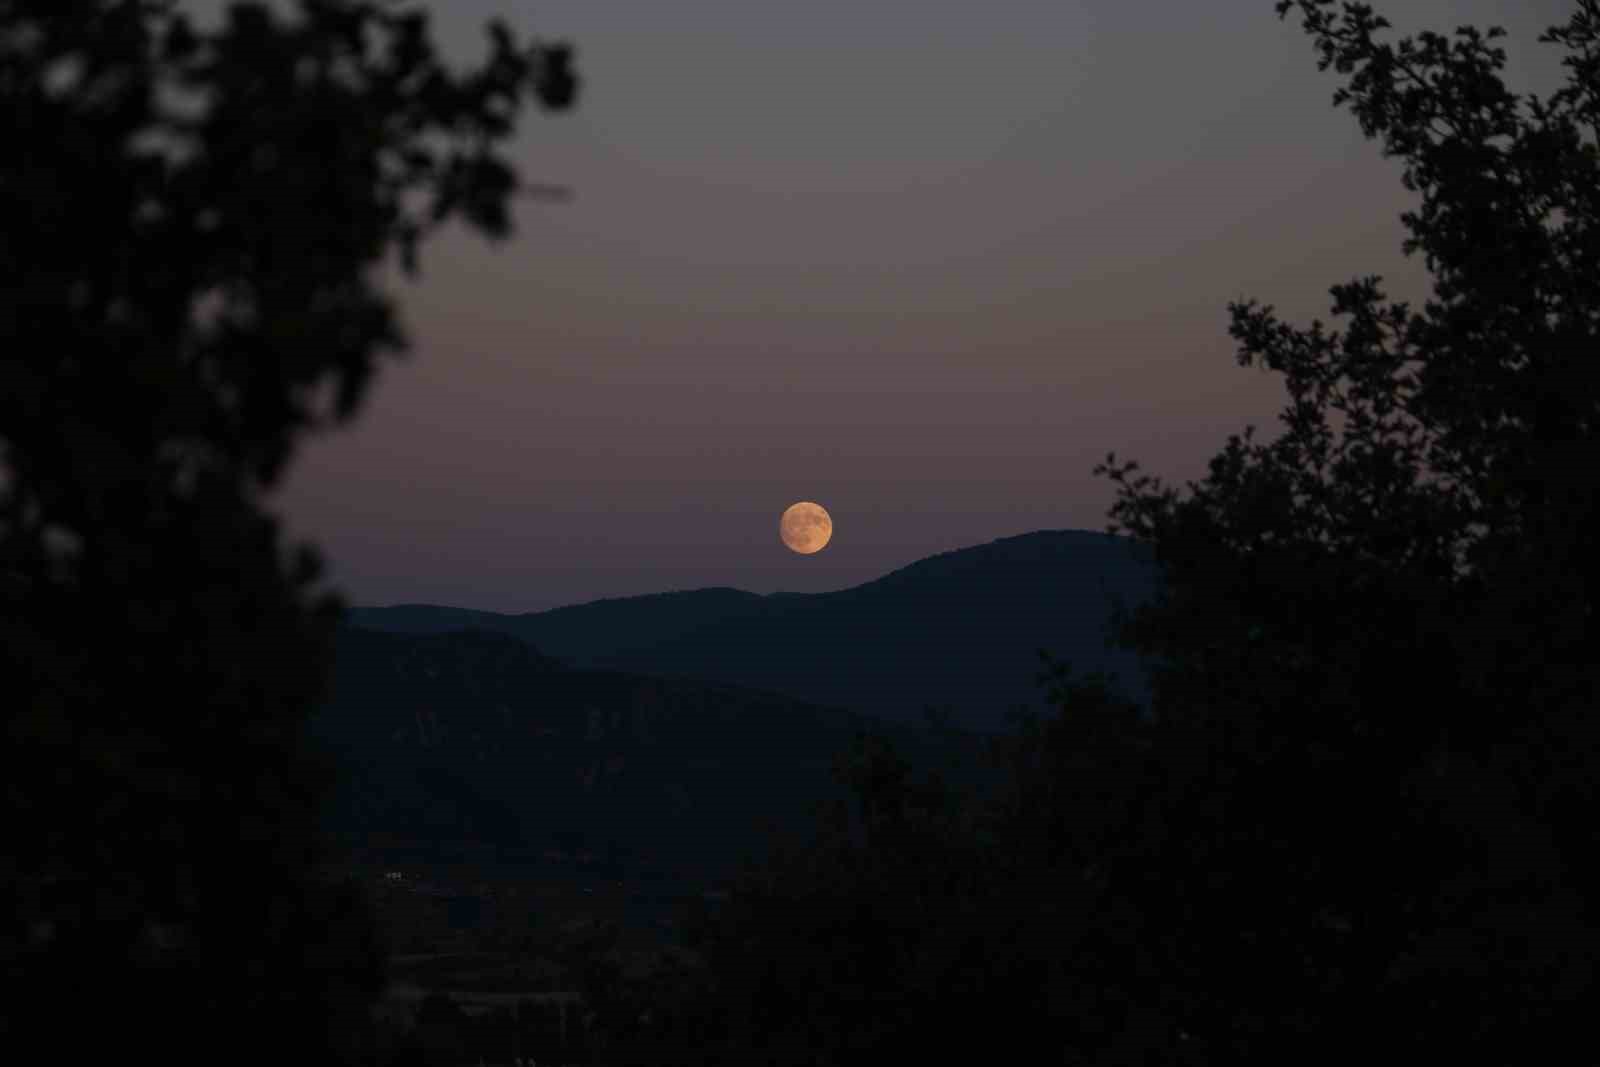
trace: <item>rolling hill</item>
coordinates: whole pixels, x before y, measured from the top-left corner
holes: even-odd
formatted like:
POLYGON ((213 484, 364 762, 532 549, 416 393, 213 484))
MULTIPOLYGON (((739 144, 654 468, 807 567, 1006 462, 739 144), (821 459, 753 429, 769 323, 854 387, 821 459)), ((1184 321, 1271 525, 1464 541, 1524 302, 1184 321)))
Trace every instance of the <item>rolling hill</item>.
POLYGON ((745 686, 813 704, 846 708, 897 723, 921 722, 924 708, 946 709, 957 726, 984 731, 1004 729, 1014 707, 1042 708, 1037 650, 1044 648, 1082 672, 1101 670, 1117 674, 1122 690, 1141 701, 1146 692, 1142 670, 1130 655, 1107 647, 1104 630, 1116 603, 1132 606, 1155 592, 1155 568, 1140 546, 1112 535, 1083 531, 1040 531, 930 557, 859 586, 828 593, 761 595, 734 589, 716 588, 605 600, 517 616, 429 605, 354 608, 349 621, 367 629, 407 633, 442 633, 470 626, 512 634, 572 666, 745 686))
POLYGON ((469 858, 476 866, 525 863, 553 849, 611 867, 724 868, 770 840, 769 827, 800 829, 821 800, 842 794, 830 774, 835 760, 865 730, 886 734, 919 767, 953 768, 950 781, 981 774, 979 738, 884 724, 854 713, 727 685, 568 668, 511 635, 477 629, 431 634, 391 634, 346 627, 339 632, 333 693, 311 722, 315 738, 339 764, 338 786, 327 815, 332 832, 365 852, 437 863, 469 858))

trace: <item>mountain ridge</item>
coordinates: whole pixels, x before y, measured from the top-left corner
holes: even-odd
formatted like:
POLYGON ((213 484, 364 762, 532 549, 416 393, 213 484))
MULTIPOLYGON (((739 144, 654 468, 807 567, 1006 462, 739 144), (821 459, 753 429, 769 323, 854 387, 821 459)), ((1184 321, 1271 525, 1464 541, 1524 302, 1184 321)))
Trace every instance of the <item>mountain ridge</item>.
POLYGON ((932 555, 857 585, 827 592, 759 594, 724 586, 604 599, 537 612, 508 614, 429 605, 351 608, 350 624, 386 632, 433 633, 471 626, 512 634, 571 666, 728 683, 902 722, 919 721, 927 707, 945 708, 960 726, 985 730, 1004 729, 1012 708, 1040 706, 1037 650, 1044 648, 1082 673, 1099 670, 1118 676, 1120 689, 1137 700, 1147 691, 1141 667, 1130 654, 1108 647, 1105 630, 1117 603, 1132 607, 1155 592, 1155 568, 1147 550, 1129 539, 1095 531, 1041 530, 932 555))

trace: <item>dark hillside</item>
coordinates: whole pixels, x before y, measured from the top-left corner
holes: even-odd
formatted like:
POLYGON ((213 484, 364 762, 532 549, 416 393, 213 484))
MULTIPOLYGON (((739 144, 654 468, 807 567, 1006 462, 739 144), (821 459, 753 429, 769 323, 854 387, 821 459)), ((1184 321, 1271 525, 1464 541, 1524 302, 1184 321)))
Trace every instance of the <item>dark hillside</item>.
POLYGON ((1045 648, 1083 672, 1102 668, 1120 674, 1133 696, 1144 697, 1144 681, 1133 658, 1105 647, 1104 630, 1115 602, 1138 603, 1154 592, 1154 569, 1130 541, 1084 531, 1041 531, 924 559, 869 583, 832 593, 759 595, 730 589, 711 589, 602 601, 528 615, 498 615, 420 606, 354 609, 351 618, 360 625, 384 630, 454 629, 469 617, 478 625, 518 635, 546 653, 578 666, 733 683, 900 722, 919 723, 925 707, 949 708, 956 723, 973 729, 1002 730, 1009 710, 1020 705, 1040 708, 1037 649, 1045 648))
MULTIPOLYGON (((830 790, 833 759, 863 730, 884 725, 851 713, 732 686, 651 678, 624 672, 569 670, 514 637, 482 630, 427 635, 385 634, 348 627, 340 634, 334 694, 314 724, 318 737, 336 753, 346 771, 329 820, 342 837, 438 860, 468 847, 477 855, 515 862, 554 851, 589 854, 595 863, 724 866, 767 841, 769 825, 799 828, 830 790)), ((942 743, 926 731, 898 728, 891 733, 924 766, 958 757, 973 762, 982 745, 975 739, 942 743)))

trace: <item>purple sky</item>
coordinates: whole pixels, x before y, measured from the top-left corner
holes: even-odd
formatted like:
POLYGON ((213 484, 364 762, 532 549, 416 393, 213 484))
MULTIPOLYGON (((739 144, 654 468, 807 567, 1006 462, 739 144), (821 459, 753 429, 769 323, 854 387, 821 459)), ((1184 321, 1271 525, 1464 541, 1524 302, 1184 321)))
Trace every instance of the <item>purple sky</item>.
MULTIPOLYGON (((1271 432, 1283 400, 1279 378, 1235 366, 1226 302, 1256 296, 1300 323, 1326 314, 1328 286, 1371 271, 1386 275, 1392 297, 1419 300, 1427 293, 1421 265, 1401 258, 1399 212, 1412 204, 1391 161, 1330 100, 1339 76, 1320 72, 1297 19, 1277 20, 1270 0, 1032 0, 778 3, 453 0, 432 5, 438 40, 458 61, 481 55, 482 22, 499 13, 524 31, 573 41, 585 85, 577 113, 526 118, 513 149, 525 178, 572 185, 573 202, 520 205, 516 238, 499 246, 453 231, 425 249, 420 281, 394 284, 414 351, 383 373, 356 425, 306 446, 279 502, 293 533, 321 544, 335 582, 355 604, 429 602, 521 612, 603 597, 709 586, 816 591, 850 586, 931 554, 1042 528, 1104 528, 1112 488, 1089 471, 1111 449, 1174 482, 1198 477, 1227 435, 1252 422, 1271 432), (832 543, 813 557, 788 553, 777 538, 780 512, 797 499, 822 502, 835 521, 832 543)), ((1545 94, 1561 83, 1557 52, 1534 38, 1572 10, 1567 0, 1379 0, 1398 32, 1504 24, 1513 88, 1545 94)))

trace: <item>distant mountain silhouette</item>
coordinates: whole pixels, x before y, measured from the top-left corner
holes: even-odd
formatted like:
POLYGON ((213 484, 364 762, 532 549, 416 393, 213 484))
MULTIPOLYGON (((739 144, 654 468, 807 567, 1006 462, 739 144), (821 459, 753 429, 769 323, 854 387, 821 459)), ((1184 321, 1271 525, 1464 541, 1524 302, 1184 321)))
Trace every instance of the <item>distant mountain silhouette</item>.
POLYGON ((330 828, 364 850, 438 861, 470 855, 481 862, 525 862, 553 849, 596 857, 590 862, 617 867, 639 864, 723 869, 767 840, 767 825, 799 828, 817 803, 835 790, 830 773, 834 761, 863 729, 885 730, 922 767, 946 767, 962 759, 970 782, 980 745, 959 733, 887 726, 860 715, 730 686, 567 668, 512 635, 474 629, 438 634, 387 634, 346 627, 339 632, 333 693, 313 722, 314 734, 340 764, 339 790, 328 812, 330 828))
POLYGON ((1147 693, 1142 669, 1132 657, 1106 645, 1106 624, 1117 601, 1134 606, 1154 593, 1155 569, 1143 547, 1121 537, 1086 531, 1041 531, 930 557, 860 586, 829 593, 759 595, 725 587, 605 600, 537 613, 508 615, 426 605, 352 609, 351 622, 375 630, 418 633, 445 632, 468 625, 512 634, 573 665, 743 685, 809 702, 860 711, 889 721, 920 722, 924 707, 946 709, 956 725, 979 730, 1004 729, 1011 708, 1042 708, 1037 649, 1046 649, 1081 673, 1100 669, 1118 674, 1122 690, 1141 701, 1147 693))

